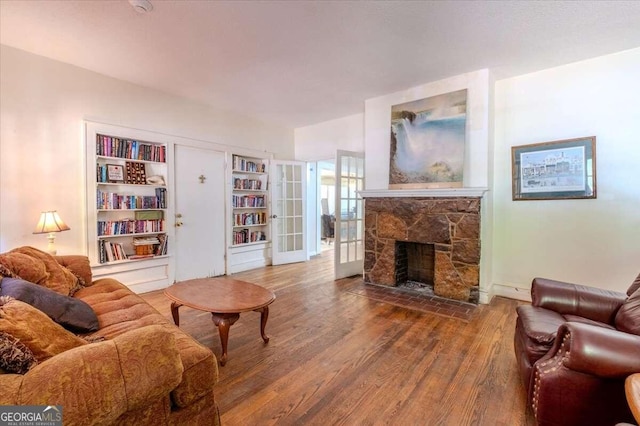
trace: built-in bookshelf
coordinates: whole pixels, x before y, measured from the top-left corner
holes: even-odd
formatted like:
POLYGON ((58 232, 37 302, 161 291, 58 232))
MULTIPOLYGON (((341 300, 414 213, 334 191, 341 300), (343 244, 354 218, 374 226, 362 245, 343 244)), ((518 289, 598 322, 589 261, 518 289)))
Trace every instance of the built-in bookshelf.
POLYGON ((166 185, 167 167, 167 144, 144 141, 99 132, 95 136, 96 167, 95 182, 96 233, 95 238, 97 263, 102 264, 117 262, 134 261, 167 255, 166 215, 167 205, 167 189, 166 185), (144 250, 139 239, 144 236, 144 250))
POLYGON ((232 155, 231 188, 231 246, 236 247, 269 242, 270 237, 267 192, 268 176, 266 159, 257 158, 238 155, 232 155))
POLYGON ((170 252, 174 233, 172 220, 173 212, 171 191, 172 185, 172 138, 166 135, 148 131, 86 121, 85 126, 86 161, 86 245, 94 280, 109 277, 121 281, 138 293, 166 287, 173 281, 173 260, 170 252))

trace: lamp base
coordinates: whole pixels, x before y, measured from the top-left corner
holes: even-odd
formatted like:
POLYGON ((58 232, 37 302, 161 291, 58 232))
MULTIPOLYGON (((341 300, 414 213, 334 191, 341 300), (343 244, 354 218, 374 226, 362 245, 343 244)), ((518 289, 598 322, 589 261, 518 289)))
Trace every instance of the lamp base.
POLYGON ((52 255, 56 255, 57 253, 57 251, 54 245, 55 236, 54 233, 49 233, 48 237, 48 243, 47 252, 52 255))

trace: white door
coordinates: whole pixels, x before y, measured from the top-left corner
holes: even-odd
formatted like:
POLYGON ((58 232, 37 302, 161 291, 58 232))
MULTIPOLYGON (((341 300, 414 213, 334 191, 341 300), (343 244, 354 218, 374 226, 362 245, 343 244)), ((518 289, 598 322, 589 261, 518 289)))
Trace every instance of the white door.
POLYGON ((176 188, 175 219, 175 239, 176 243, 175 276, 176 281, 222 275, 225 275, 225 237, 226 233, 225 220, 225 154, 221 152, 185 146, 175 145, 175 184, 176 188))
POLYGON ((272 228, 272 264, 276 265, 303 261, 308 260, 306 237, 306 200, 305 196, 306 188, 306 163, 302 162, 273 160, 271 164, 271 170, 270 177, 272 181, 270 189, 272 228))
POLYGON ((336 162, 336 213, 334 254, 335 258, 335 278, 338 279, 363 273, 364 245, 363 237, 364 221, 363 200, 356 192, 364 189, 364 153, 344 151, 338 151, 336 162))

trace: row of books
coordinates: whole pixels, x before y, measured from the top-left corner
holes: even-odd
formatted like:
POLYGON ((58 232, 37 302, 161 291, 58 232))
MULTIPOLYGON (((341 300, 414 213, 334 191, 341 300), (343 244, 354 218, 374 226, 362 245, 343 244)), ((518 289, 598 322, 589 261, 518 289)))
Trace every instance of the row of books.
POLYGON ((125 252, 122 244, 109 241, 99 240, 99 262, 104 263, 116 261, 121 260, 126 260, 128 257, 125 252))
POLYGON ((232 195, 232 205, 234 208, 261 207, 266 207, 265 200, 265 195, 232 195))
POLYGON ((235 178, 233 186, 234 189, 257 190, 262 190, 262 181, 253 179, 245 179, 235 178))
POLYGON ((96 155, 146 161, 162 162, 166 162, 166 146, 142 142, 134 140, 114 137, 98 134, 96 144, 96 155))
POLYGON ((264 173, 266 170, 266 165, 263 163, 259 163, 252 161, 247 160, 242 157, 234 155, 233 158, 233 170, 240 171, 257 172, 264 173))
POLYGON ((159 244, 156 248, 155 254, 158 256, 165 255, 167 254, 168 238, 169 237, 165 234, 162 234, 158 235, 159 244))
POLYGON ((121 210, 134 209, 162 209, 166 208, 166 188, 156 188, 155 190, 156 196, 124 195, 116 193, 106 192, 99 189, 97 191, 97 209, 117 209, 121 210))
POLYGON ((266 234, 261 231, 252 231, 249 229, 242 229, 244 230, 234 231, 233 234, 233 244, 236 245, 249 243, 253 242, 264 241, 266 240, 266 234))
MULTIPOLYGON (((130 260, 165 255, 167 254, 167 242, 168 238, 166 234, 161 234, 153 239, 154 244, 154 248, 153 252, 147 254, 141 255, 132 254, 128 255, 125 251, 122 243, 118 243, 106 240, 98 240, 98 249, 99 264, 123 260, 130 260)), ((133 244, 136 244, 135 240, 133 244)))
POLYGON ((257 225, 266 224, 267 220, 267 216, 266 212, 253 212, 251 213, 240 213, 234 214, 234 219, 233 226, 238 226, 257 225))
POLYGON ((97 224, 99 236, 112 235, 118 235, 144 233, 161 232, 165 230, 165 225, 164 220, 145 220, 123 219, 125 220, 113 221, 98 221, 97 224))

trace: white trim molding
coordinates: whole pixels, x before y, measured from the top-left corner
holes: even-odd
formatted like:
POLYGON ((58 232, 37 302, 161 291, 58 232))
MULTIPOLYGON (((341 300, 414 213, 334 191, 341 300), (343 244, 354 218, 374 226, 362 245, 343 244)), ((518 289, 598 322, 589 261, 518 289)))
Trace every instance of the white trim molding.
POLYGON ((481 198, 488 192, 488 188, 483 187, 477 188, 445 188, 423 189, 391 190, 379 189, 358 191, 359 195, 364 198, 385 197, 474 197, 481 198))

